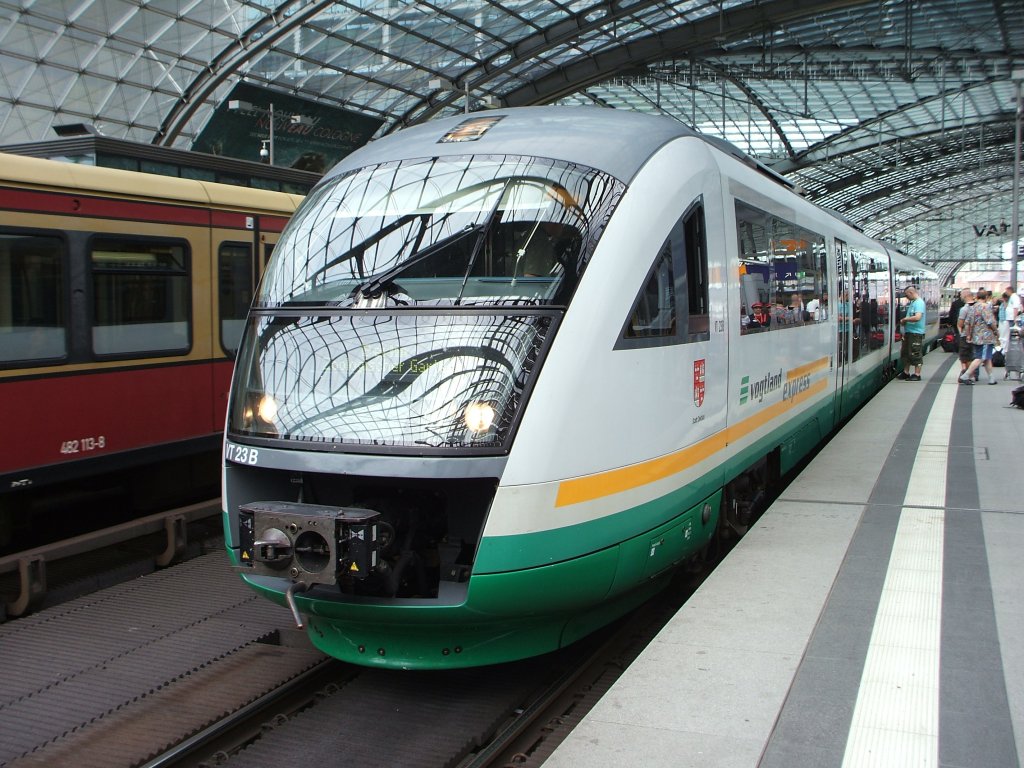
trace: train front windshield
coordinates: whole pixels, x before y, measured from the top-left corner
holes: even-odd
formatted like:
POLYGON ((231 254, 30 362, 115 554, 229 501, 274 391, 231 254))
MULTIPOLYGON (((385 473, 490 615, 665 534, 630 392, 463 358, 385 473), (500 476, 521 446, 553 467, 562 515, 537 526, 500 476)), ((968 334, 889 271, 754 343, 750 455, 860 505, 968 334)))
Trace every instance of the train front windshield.
POLYGON ((426 305, 566 304, 607 215, 622 186, 608 175, 583 167, 539 158, 468 156, 401 161, 363 168, 327 181, 298 209, 278 244, 257 302, 264 306, 300 304, 352 307, 426 305))
POLYGON ((235 438, 303 441, 305 447, 324 450, 465 449, 500 449, 507 444, 515 418, 562 308, 567 304, 604 225, 625 188, 618 180, 590 168, 539 158, 500 156, 462 156, 383 163, 329 179, 300 206, 279 241, 257 297, 238 359, 228 430, 235 438))

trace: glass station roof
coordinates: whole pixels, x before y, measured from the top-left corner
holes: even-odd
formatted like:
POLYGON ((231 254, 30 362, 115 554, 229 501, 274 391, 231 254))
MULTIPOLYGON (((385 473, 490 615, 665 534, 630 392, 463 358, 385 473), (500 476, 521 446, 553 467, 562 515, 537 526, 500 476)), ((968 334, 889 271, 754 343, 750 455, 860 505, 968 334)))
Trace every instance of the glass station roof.
POLYGON ((188 149, 234 86, 244 82, 383 120, 379 134, 464 109, 467 89, 471 109, 546 103, 585 104, 668 114, 713 136, 723 137, 796 181, 812 201, 837 209, 872 235, 895 243, 948 275, 963 261, 1001 259, 1007 237, 978 236, 977 230, 1011 220, 1016 75, 1024 78, 1024 7, 1019 0, 715 0, 569 0, 349 0, 0 0, 0 145, 50 139, 56 125, 85 121, 107 136, 188 149))

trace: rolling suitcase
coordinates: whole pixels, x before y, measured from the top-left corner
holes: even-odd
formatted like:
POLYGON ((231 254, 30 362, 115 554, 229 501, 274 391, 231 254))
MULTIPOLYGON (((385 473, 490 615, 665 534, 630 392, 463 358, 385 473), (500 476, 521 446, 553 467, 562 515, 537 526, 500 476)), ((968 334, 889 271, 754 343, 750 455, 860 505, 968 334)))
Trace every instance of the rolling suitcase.
POLYGON ((1009 378, 1011 373, 1016 373, 1018 379, 1024 378, 1024 340, 1022 340, 1020 332, 1017 328, 1011 328, 1006 350, 1004 350, 1005 366, 1004 378, 1009 378))

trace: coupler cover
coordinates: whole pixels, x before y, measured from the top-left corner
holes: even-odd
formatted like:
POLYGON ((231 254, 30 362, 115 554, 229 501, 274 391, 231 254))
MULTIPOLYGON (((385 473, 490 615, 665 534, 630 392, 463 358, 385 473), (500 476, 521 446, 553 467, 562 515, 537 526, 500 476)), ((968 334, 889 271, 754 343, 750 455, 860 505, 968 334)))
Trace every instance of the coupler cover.
POLYGON ((340 575, 363 580, 377 567, 379 548, 379 513, 370 509, 338 507, 286 502, 253 502, 239 507, 240 569, 253 575, 284 576, 307 587, 316 584, 337 584, 340 575))

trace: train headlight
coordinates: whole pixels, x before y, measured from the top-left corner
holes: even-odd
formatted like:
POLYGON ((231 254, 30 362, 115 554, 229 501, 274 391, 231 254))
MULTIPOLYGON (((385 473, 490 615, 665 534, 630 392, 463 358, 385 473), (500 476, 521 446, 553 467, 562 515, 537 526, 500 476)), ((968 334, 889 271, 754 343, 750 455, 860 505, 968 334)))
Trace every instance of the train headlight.
POLYGON ((471 432, 478 433, 482 433, 488 431, 494 422, 496 414, 494 408, 491 404, 484 402, 472 402, 466 408, 464 414, 464 420, 467 427, 471 432))
POLYGON ((272 424, 276 419, 278 412, 278 406, 275 399, 270 394, 264 394, 259 403, 258 408, 258 414, 260 419, 268 424, 272 424))
POLYGON ((244 395, 244 399, 240 404, 237 413, 238 422, 234 422, 241 431, 254 435, 276 437, 279 433, 277 422, 279 411, 278 404, 273 396, 255 391, 250 391, 244 395))

